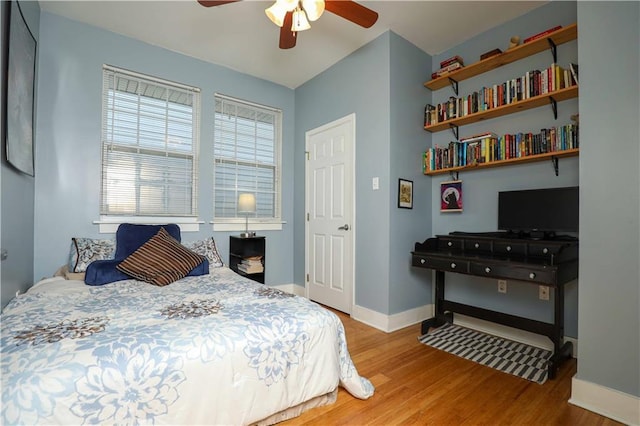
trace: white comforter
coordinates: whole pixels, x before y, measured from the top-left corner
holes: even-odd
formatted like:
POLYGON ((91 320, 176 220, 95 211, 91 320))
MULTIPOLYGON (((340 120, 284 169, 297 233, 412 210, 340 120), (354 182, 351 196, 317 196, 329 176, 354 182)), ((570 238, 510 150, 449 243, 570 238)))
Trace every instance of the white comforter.
POLYGON ((373 395, 373 387, 368 380, 359 376, 348 352, 342 323, 335 314, 302 297, 293 296, 243 278, 226 268, 216 268, 211 275, 185 278, 166 287, 158 287, 133 280, 122 281, 99 287, 87 287, 83 282, 47 279, 9 303, 2 314, 1 323, 2 424, 249 424, 333 390, 340 384, 356 397, 365 399, 373 395))

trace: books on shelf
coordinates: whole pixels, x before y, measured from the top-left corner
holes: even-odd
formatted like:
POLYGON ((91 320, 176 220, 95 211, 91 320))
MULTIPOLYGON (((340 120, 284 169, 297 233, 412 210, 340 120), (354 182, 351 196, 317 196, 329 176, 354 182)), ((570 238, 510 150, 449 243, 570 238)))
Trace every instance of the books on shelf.
POLYGON ((436 71, 431 74, 432 79, 445 75, 463 67, 463 64, 459 62, 454 62, 436 71))
POLYGON ((519 77, 515 78, 487 87, 482 87, 477 91, 458 98, 451 96, 447 101, 434 105, 429 104, 425 106, 424 126, 428 127, 445 121, 481 112, 560 90, 576 85, 576 79, 572 77, 572 71, 553 62, 549 67, 543 70, 532 70, 519 77))
POLYGON ((562 28, 562 26, 556 26, 554 27, 546 30, 536 34, 524 39, 523 43, 525 44, 527 43, 546 36, 562 28))
POLYGON ((464 62, 462 58, 460 56, 456 55, 452 57, 451 57, 440 62, 440 68, 444 68, 454 63, 458 63, 463 66, 464 66, 464 62))
POLYGON ((570 63, 570 69, 573 80, 576 83, 574 84, 578 84, 578 64, 574 63, 570 63))
POLYGON ((498 138, 498 135, 492 132, 487 132, 476 135, 474 135, 460 139, 460 142, 471 142, 485 139, 490 138, 498 138))
POLYGON ((500 54, 502 53, 502 50, 498 48, 496 48, 482 54, 481 53, 480 59, 481 61, 500 54))
POLYGON ((262 263, 262 256, 250 256, 252 257, 247 257, 238 263, 237 268, 241 271, 247 274, 255 273, 259 273, 264 271, 264 267, 262 263))
POLYGON ((460 141, 452 141, 446 146, 441 147, 437 145, 426 150, 423 154, 423 173, 450 168, 469 166, 547 153, 579 148, 579 128, 577 124, 569 124, 564 126, 543 129, 538 133, 527 132, 529 133, 506 134, 500 137, 490 132, 461 139, 460 141))

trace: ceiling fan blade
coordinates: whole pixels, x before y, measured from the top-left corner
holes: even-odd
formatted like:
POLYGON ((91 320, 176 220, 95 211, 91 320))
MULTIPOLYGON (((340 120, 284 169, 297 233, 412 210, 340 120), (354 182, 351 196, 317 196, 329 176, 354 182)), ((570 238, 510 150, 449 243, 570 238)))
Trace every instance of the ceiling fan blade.
POLYGON ((218 1, 210 0, 198 0, 198 3, 205 7, 211 7, 223 5, 229 3, 240 1, 241 0, 222 0, 218 1))
POLYGON ((296 41, 297 33, 290 30, 292 26, 293 20, 293 12, 287 12, 284 19, 283 24, 280 30, 279 48, 283 49, 287 49, 292 48, 296 45, 296 41))
POLYGON ((378 13, 351 0, 325 0, 325 9, 339 16, 365 28, 369 28, 374 25, 378 18, 378 13))

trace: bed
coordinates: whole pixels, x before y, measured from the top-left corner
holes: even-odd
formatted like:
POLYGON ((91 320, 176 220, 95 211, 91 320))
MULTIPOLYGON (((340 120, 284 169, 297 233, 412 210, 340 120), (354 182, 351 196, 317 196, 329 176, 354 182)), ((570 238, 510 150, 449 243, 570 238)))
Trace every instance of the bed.
POLYGON ((88 286, 82 281, 53 277, 38 282, 26 293, 15 298, 6 306, 1 317, 2 424, 222 424, 227 425, 272 424, 297 415, 309 408, 334 402, 340 385, 356 398, 367 399, 375 392, 372 383, 358 374, 348 352, 343 325, 334 313, 306 299, 251 281, 225 267, 210 267, 210 274, 185 277, 161 288, 132 278, 98 286, 88 286))

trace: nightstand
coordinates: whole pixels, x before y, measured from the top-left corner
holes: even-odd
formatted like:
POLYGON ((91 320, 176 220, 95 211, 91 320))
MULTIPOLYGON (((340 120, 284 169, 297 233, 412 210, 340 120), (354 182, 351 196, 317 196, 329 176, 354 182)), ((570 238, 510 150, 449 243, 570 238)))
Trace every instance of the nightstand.
POLYGON ((255 236, 246 238, 237 236, 230 236, 229 253, 229 267, 237 273, 260 283, 264 284, 265 280, 265 252, 266 240, 264 236, 255 236))

